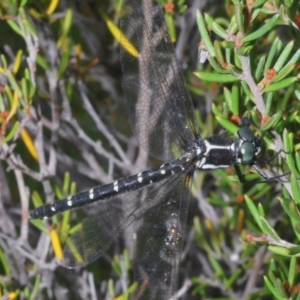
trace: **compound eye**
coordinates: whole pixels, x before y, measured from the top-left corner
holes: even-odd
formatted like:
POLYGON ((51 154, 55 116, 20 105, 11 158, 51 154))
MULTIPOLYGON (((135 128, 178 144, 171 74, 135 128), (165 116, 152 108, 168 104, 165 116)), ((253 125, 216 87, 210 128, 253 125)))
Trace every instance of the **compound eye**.
POLYGON ((252 141, 252 140, 254 137, 253 132, 247 127, 244 127, 240 128, 238 132, 238 136, 245 141, 252 141))
POLYGON ((245 142, 241 145, 239 153, 240 155, 242 165, 243 164, 249 164, 253 161, 255 154, 255 150, 251 142, 245 142))

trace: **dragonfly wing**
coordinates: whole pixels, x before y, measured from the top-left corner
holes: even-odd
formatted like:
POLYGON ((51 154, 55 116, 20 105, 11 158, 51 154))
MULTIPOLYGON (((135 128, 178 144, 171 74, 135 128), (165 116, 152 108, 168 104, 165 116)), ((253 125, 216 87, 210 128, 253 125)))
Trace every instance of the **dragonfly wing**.
MULTIPOLYGON (((80 267, 88 264, 101 256, 129 225, 142 217, 154 207, 164 205, 163 209, 170 207, 163 204, 167 201, 170 194, 168 191, 176 189, 181 177, 188 172, 188 168, 172 176, 164 179, 159 182, 148 185, 136 190, 125 193, 121 195, 98 201, 94 203, 75 210, 82 218, 82 222, 72 228, 68 237, 65 243, 63 265, 70 268, 80 267)), ((164 230, 160 228, 156 225, 161 223, 160 216, 158 213, 149 224, 153 226, 153 234, 157 231, 164 230)), ((170 215, 171 211, 166 214, 170 215)))
POLYGON ((172 159, 174 152, 179 156, 184 154, 198 133, 195 125, 194 108, 180 67, 175 54, 174 49, 169 37, 161 6, 159 3, 149 0, 124 0, 120 25, 122 31, 126 37, 121 40, 121 44, 127 45, 127 50, 122 47, 120 58, 124 75, 123 80, 123 88, 127 106, 129 110, 129 117, 132 128, 139 141, 140 145, 152 156, 167 161, 172 159), (138 57, 133 56, 132 52, 128 52, 129 42, 138 52, 138 57))
POLYGON ((164 300, 172 297, 176 297, 178 289, 178 273, 181 255, 183 239, 189 202, 189 191, 187 187, 188 183, 185 176, 181 176, 181 178, 177 178, 162 187, 159 193, 160 200, 160 204, 147 211, 144 215, 144 218, 137 222, 136 239, 136 246, 134 270, 134 276, 139 285, 136 295, 136 299, 147 299, 164 300))

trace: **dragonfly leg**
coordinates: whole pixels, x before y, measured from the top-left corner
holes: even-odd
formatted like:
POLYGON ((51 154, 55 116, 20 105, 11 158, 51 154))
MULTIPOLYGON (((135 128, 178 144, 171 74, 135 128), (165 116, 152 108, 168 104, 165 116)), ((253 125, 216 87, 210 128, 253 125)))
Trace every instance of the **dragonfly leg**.
POLYGON ((271 177, 266 174, 258 165, 254 164, 253 163, 253 167, 264 180, 258 179, 260 178, 247 180, 244 174, 242 174, 242 173, 239 166, 238 165, 234 165, 236 172, 240 182, 243 183, 264 183, 274 181, 286 176, 290 174, 290 172, 287 172, 279 175, 271 176, 271 177))
POLYGON ((277 156, 282 153, 289 154, 289 152, 287 152, 282 149, 281 149, 273 155, 270 159, 264 160, 257 159, 257 163, 258 162, 261 164, 268 164, 274 160, 277 156))

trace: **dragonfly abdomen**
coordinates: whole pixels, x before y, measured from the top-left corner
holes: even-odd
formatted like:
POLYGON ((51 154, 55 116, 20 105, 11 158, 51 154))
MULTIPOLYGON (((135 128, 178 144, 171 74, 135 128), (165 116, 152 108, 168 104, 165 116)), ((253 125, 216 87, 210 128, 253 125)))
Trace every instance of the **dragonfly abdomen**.
POLYGON ((117 180, 112 183, 98 186, 87 191, 79 193, 73 196, 70 196, 64 199, 47 204, 30 211, 30 217, 33 219, 47 219, 58 213, 60 213, 72 208, 78 208, 95 202, 101 200, 105 200, 118 194, 120 194, 141 188, 147 185, 158 182, 168 177, 170 177, 180 172, 184 172, 189 164, 190 166, 190 158, 186 156, 165 164, 158 168, 154 168, 140 173, 117 180))

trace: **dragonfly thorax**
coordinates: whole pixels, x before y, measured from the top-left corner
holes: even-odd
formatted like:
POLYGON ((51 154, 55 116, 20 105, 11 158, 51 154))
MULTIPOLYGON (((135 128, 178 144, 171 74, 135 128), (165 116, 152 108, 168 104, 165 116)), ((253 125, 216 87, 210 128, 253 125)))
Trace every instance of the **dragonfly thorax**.
POLYGON ((234 140, 229 138, 224 135, 213 136, 206 139, 199 145, 197 153, 197 159, 196 168, 203 170, 212 170, 222 168, 227 168, 232 165, 244 164, 245 165, 253 165, 256 161, 256 157, 260 150, 261 141, 259 137, 255 136, 248 127, 244 126, 236 133, 238 138, 234 140))

